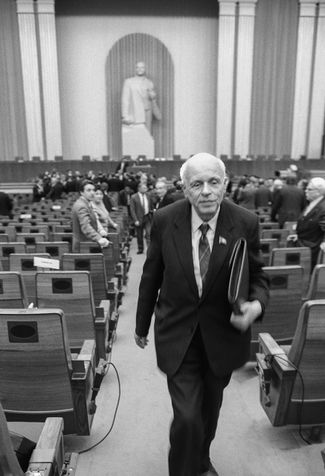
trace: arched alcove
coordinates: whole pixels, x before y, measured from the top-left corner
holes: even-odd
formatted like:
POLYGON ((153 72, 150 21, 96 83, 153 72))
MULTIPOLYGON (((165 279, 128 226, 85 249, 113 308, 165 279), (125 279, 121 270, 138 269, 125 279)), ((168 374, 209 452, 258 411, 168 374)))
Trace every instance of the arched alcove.
POLYGON ((118 159, 122 156, 121 137, 121 96, 123 81, 135 74, 135 66, 138 61, 143 61, 146 65, 146 74, 153 81, 157 95, 157 100, 162 116, 161 121, 154 121, 152 131, 155 143, 155 156, 167 158, 173 156, 174 142, 174 68, 170 53, 161 41, 151 35, 140 33, 134 33, 123 37, 114 44, 109 53, 106 64, 107 129, 108 133, 108 152, 112 158, 118 159))

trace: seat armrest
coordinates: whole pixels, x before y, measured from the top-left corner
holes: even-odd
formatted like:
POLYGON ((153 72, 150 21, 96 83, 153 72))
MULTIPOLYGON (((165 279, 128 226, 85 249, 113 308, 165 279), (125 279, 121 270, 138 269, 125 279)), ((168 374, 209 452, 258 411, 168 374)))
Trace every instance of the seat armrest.
POLYGON ((79 352, 75 360, 87 361, 94 362, 94 358, 96 350, 96 346, 95 341, 94 339, 86 339, 88 340, 84 340, 82 347, 79 352))
MULTIPOLYGON (((53 465, 54 469, 55 467, 62 468, 64 455, 62 454, 63 440, 63 418, 56 417, 52 417, 46 419, 35 449, 31 456, 28 469, 32 472, 37 470, 41 472, 47 469, 49 464, 53 465), (45 464, 44 468, 41 467, 45 464)), ((46 472, 45 474, 50 474, 46 472)))
POLYGON ((283 348, 281 348, 269 333, 260 333, 258 336, 260 345, 261 345, 263 352, 263 358, 266 363, 270 367, 276 372, 281 378, 285 373, 288 378, 289 377, 296 374, 296 368, 293 366, 283 348))

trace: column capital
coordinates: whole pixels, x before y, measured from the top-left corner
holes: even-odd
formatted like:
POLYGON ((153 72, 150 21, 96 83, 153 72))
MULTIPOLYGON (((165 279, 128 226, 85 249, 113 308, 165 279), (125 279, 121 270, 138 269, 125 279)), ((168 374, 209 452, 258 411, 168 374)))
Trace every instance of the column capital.
POLYGON ((34 1, 32 0, 16 0, 17 9, 17 13, 20 14, 34 14, 34 1))
POLYGON ((238 0, 239 8, 239 16, 255 16, 256 5, 258 0, 238 0))
POLYGON ((55 14, 55 0, 37 0, 36 4, 37 8, 37 12, 40 14, 55 14))
POLYGON ((317 4, 320 1, 316 0, 299 0, 300 6, 300 11, 299 16, 302 17, 315 17, 316 15, 316 10, 317 4))
POLYGON ((236 12, 236 1, 234 0, 220 0, 219 3, 219 16, 235 16, 236 12))
POLYGON ((325 17, 325 0, 319 0, 319 11, 318 16, 321 17, 325 17))

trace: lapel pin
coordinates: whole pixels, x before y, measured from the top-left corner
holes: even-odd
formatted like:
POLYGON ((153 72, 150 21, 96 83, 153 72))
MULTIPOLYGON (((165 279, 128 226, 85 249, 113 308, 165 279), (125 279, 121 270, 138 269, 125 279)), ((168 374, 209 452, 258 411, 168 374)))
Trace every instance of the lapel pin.
POLYGON ((222 245, 226 245, 227 243, 227 241, 224 237, 220 236, 219 237, 219 244, 222 245))

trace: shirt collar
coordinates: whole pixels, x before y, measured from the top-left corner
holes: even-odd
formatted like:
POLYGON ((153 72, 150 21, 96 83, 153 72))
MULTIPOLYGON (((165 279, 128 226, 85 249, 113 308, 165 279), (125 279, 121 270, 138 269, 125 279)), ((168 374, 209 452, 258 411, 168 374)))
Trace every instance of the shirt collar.
POLYGON ((204 222, 198 215, 194 207, 192 206, 191 205, 192 214, 191 212, 192 231, 197 231, 202 223, 208 223, 210 227, 214 234, 215 232, 218 218, 220 210, 220 206, 217 211, 217 212, 212 219, 207 222, 204 222))

